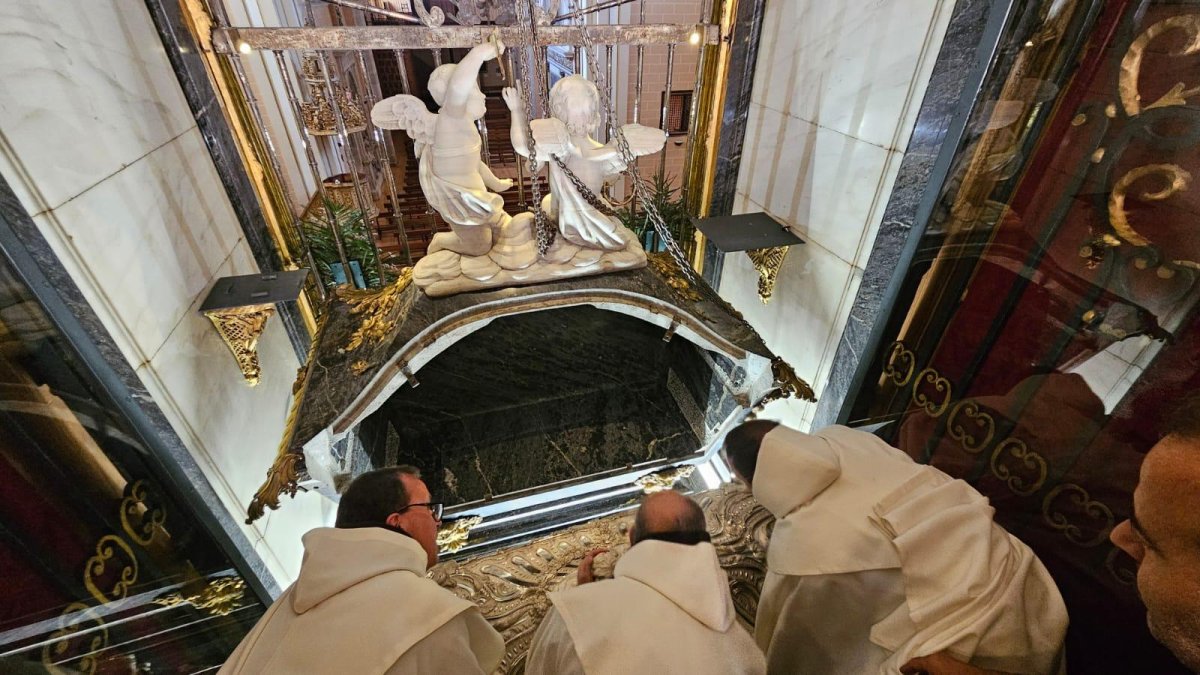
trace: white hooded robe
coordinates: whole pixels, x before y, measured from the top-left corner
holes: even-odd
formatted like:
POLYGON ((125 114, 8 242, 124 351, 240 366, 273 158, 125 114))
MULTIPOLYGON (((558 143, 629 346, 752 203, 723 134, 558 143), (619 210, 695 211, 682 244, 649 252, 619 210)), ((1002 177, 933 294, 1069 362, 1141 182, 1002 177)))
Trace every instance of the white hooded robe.
POLYGON ((648 539, 630 548, 616 563, 613 580, 599 581, 548 595, 553 605, 533 638, 526 666, 526 675, 666 675, 677 672, 693 675, 758 675, 766 672, 763 656, 748 633, 738 623, 725 572, 719 564, 714 547, 707 542, 689 546, 648 539))
POLYGON ((756 641, 767 654, 769 673, 808 673, 826 675, 877 673, 895 674, 907 660, 944 650, 979 667, 1014 673, 1047 674, 1059 672, 1067 621, 1065 606, 1050 575, 1028 547, 994 523, 987 499, 961 480, 955 480, 935 468, 919 464, 870 433, 834 426, 811 435, 780 426, 763 437, 752 486, 755 498, 777 518, 768 550, 768 572, 756 618, 756 641))
POLYGON ((414 539, 382 528, 339 529, 317 528, 303 535, 305 555, 297 581, 271 606, 218 672, 222 675, 270 673, 409 675, 436 673, 491 674, 504 655, 504 642, 474 606, 426 578, 427 554, 414 539))

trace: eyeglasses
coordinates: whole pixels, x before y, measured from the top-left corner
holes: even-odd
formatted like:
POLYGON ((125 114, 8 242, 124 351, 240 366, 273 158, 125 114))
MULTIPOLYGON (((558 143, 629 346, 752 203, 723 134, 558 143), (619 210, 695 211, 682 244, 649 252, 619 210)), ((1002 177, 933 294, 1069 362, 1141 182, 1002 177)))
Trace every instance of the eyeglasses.
POLYGON ((410 504, 397 511, 402 512, 410 508, 417 507, 425 507, 429 509, 433 516, 434 520, 440 521, 442 518, 444 507, 442 503, 422 503, 410 504))

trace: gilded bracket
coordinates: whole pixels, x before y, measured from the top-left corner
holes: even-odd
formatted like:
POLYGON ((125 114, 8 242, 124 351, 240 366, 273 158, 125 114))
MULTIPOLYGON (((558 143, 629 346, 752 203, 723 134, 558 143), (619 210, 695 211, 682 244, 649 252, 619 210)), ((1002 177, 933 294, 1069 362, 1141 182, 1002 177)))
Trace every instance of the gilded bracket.
POLYGON ((204 311, 204 315, 209 318, 232 353, 242 374, 249 386, 255 386, 259 383, 260 369, 256 347, 268 320, 276 310, 273 304, 262 304, 204 311))
POLYGON ((764 304, 768 303, 773 294, 778 276, 790 246, 775 247, 745 251, 759 274, 758 295, 764 304))

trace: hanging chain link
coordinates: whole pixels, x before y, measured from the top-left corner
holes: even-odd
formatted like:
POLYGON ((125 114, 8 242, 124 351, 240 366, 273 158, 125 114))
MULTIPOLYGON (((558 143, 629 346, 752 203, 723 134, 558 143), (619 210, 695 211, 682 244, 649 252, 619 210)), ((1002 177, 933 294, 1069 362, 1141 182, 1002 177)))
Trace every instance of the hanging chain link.
MULTIPOLYGON (((642 205, 655 231, 667 247, 668 252, 686 276, 697 286, 705 287, 671 233, 653 201, 649 190, 639 172, 634 169, 635 160, 621 125, 616 124, 612 111, 613 107, 608 95, 607 76, 602 69, 596 68, 595 72, 594 83, 598 91, 603 114, 612 126, 613 134, 617 142, 617 147, 625 164, 634 191, 642 205)), ((580 31, 589 63, 598 63, 597 54, 584 18, 580 25, 580 31)))
POLYGON ((602 214, 608 217, 617 217, 617 213, 606 203, 593 192, 575 173, 569 169, 568 165, 557 155, 551 155, 552 159, 570 181, 574 187, 589 205, 602 214))
MULTIPOLYGON (((519 86, 525 115, 526 144, 534 214, 536 243, 539 255, 544 256, 554 242, 557 233, 555 227, 551 225, 542 205, 541 187, 538 178, 538 167, 536 143, 532 128, 533 111, 529 92, 525 86, 519 86)), ((530 46, 529 59, 518 58, 513 61, 517 85, 530 79, 526 76, 527 66, 532 63, 537 94, 541 96, 542 108, 547 108, 544 92, 544 73, 538 62, 536 19, 533 0, 526 3, 517 2, 517 25, 523 42, 530 46)))

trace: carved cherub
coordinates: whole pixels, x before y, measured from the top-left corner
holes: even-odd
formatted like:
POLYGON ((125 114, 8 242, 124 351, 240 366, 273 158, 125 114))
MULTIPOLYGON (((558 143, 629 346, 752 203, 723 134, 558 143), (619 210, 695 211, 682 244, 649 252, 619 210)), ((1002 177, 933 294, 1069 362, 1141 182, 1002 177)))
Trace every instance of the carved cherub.
POLYGON ((430 113, 421 99, 408 95, 393 96, 376 103, 371 114, 373 123, 382 129, 404 129, 414 141, 419 163, 419 181, 428 203, 451 225, 452 233, 438 233, 430 243, 429 252, 446 249, 465 255, 478 256, 487 254, 492 244, 492 231, 505 216, 502 197, 488 190, 503 191, 512 187, 512 180, 497 178, 480 157, 482 141, 475 123, 486 114, 486 99, 478 85, 479 72, 484 62, 502 55, 505 47, 497 38, 474 47, 458 64, 444 64, 434 70, 428 83, 430 93, 439 107, 438 114, 430 113))
MULTIPOLYGON (((563 239, 576 246, 613 251, 625 249, 629 242, 619 220, 603 213, 589 202, 589 196, 609 208, 600 193, 605 180, 627 169, 615 139, 604 145, 591 138, 601 121, 599 92, 594 84, 580 75, 572 75, 559 80, 550 91, 549 105, 552 118, 533 120, 530 125, 534 138, 538 163, 549 162, 550 195, 543 200, 543 208, 556 222, 563 239), (557 156, 592 194, 586 196, 574 186, 568 174, 553 161, 557 156)), ((666 132, 633 123, 622 126, 622 130, 634 157, 659 152, 665 144, 666 132)), ((515 151, 528 158, 529 154, 521 89, 506 88, 502 95, 512 114, 511 137, 515 151)))

